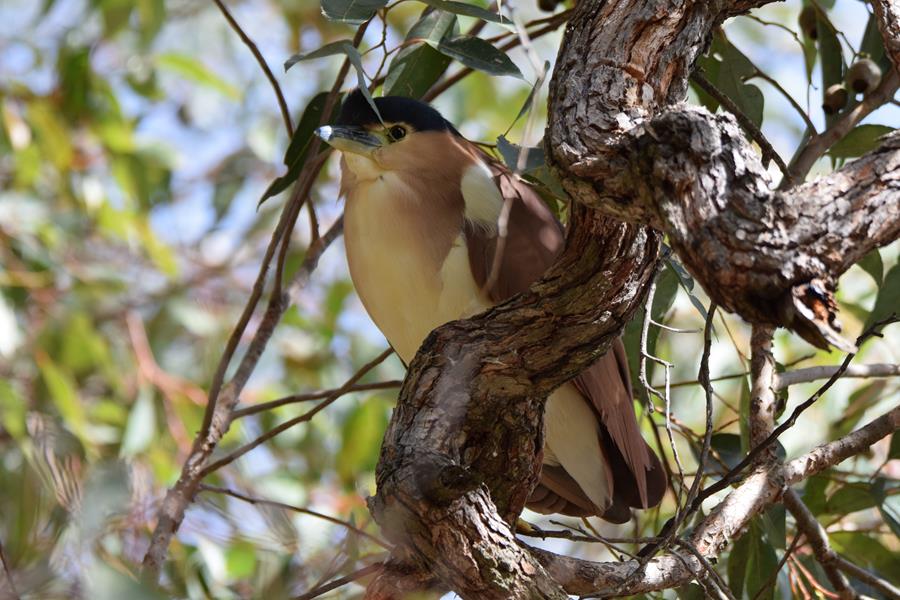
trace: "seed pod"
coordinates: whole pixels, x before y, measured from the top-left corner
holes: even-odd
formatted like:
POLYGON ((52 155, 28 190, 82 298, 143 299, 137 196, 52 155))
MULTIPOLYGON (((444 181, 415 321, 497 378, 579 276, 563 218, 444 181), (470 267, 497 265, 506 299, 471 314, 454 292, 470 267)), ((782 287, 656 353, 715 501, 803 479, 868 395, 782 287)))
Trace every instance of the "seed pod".
POLYGON ((875 62, 867 58, 863 58, 853 63, 847 71, 846 80, 849 86, 854 92, 866 94, 872 91, 880 82, 882 74, 881 70, 875 62))
POLYGON ((798 23, 800 30, 809 38, 815 40, 818 34, 817 30, 818 22, 817 10, 811 5, 806 5, 799 14, 798 23))
POLYGON ((846 106, 849 96, 847 89, 843 84, 834 84, 826 90, 822 107, 826 114, 831 115, 838 113, 846 106))

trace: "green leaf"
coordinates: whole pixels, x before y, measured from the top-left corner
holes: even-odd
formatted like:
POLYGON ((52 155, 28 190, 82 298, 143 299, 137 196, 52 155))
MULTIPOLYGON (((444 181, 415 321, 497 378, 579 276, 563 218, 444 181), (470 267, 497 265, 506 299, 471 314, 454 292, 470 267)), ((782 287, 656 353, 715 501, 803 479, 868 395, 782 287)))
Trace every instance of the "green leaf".
POLYGON ((750 430, 749 425, 750 417, 751 389, 747 376, 740 377, 741 389, 741 394, 739 400, 739 427, 741 442, 741 449, 743 454, 749 453, 750 447, 750 430))
POLYGON ((830 481, 824 474, 821 474, 812 476, 806 480, 803 496, 803 501, 815 516, 824 512, 827 503, 826 496, 826 491, 830 481))
POLYGON ((858 266, 870 274, 875 281, 877 286, 882 286, 884 275, 884 265, 879 250, 876 248, 870 252, 858 262, 858 266))
POLYGON ((336 458, 336 469, 343 482, 349 486, 356 481, 360 473, 373 470, 377 462, 378 453, 387 423, 387 405, 376 396, 358 404, 345 421, 342 433, 342 446, 336 458))
POLYGON ((887 72, 891 67, 890 59, 886 55, 884 47, 883 38, 879 30, 875 14, 870 14, 859 49, 860 55, 866 55, 880 66, 883 72, 887 72))
MULTIPOLYGON (((297 178, 305 165, 309 148, 313 140, 314 130, 323 122, 329 120, 322 117, 329 92, 321 92, 312 98, 306 106, 285 154, 284 163, 288 168, 288 172, 273 181, 266 190, 260 200, 260 204, 270 197, 278 194, 288 188, 297 178)), ((339 107, 341 98, 339 94, 335 103, 335 108, 339 107)))
POLYGON ((439 79, 451 62, 450 58, 437 51, 436 47, 440 41, 452 33, 457 20, 454 15, 442 11, 432 10, 422 16, 418 22, 411 28, 406 38, 407 43, 419 39, 422 43, 414 44, 400 50, 390 64, 384 86, 384 95, 399 95, 418 99, 422 97, 439 79))
MULTIPOLYGON (((502 135, 497 138, 497 147, 507 167, 514 171, 518 171, 518 163, 522 147, 508 141, 506 137, 502 135)), ((523 172, 527 172, 546 165, 543 147, 538 147, 530 147, 527 150, 523 172)))
POLYGON ((744 452, 742 451, 741 436, 730 433, 717 433, 712 436, 711 441, 711 446, 718 456, 728 469, 733 469, 744 458, 744 452))
POLYGON ((226 81, 206 67, 202 62, 191 56, 173 53, 164 53, 156 57, 156 63, 158 67, 172 72, 196 83, 219 92, 232 100, 238 100, 242 97, 239 89, 226 81))
MULTIPOLYGON (((833 25, 822 11, 817 9, 818 22, 817 27, 817 41, 821 63, 822 95, 832 85, 842 83, 843 79, 843 60, 842 49, 833 25)), ((825 114, 826 124, 830 125, 838 115, 831 115, 825 114)))
POLYGON ((365 82, 365 72, 363 68, 361 55, 358 50, 350 40, 340 40, 325 45, 310 53, 292 55, 284 64, 285 71, 289 70, 296 63, 308 60, 340 54, 345 54, 357 73, 357 86, 377 116, 381 120, 380 113, 365 82))
POLYGON ((488 42, 479 38, 470 36, 466 36, 448 40, 443 40, 438 46, 438 50, 443 54, 458 61, 468 67, 495 76, 512 76, 523 80, 522 73, 506 54, 498 49, 488 42))
POLYGON ((420 0, 424 3, 436 9, 455 14, 477 18, 486 21, 512 27, 513 22, 499 14, 476 5, 450 0, 420 0))
POLYGON ((676 588, 676 595, 679 600, 703 600, 707 597, 702 587, 694 583, 690 583, 676 588))
POLYGON ((776 504, 769 507, 761 516, 762 524, 766 538, 771 545, 776 548, 782 550, 786 549, 786 512, 783 504, 776 504))
POLYGON ((26 402, 9 380, 4 379, 0 379, 0 425, 11 437, 17 441, 21 441, 26 434, 25 419, 26 402))
POLYGON ((330 20, 356 25, 359 25, 367 21, 374 16, 376 12, 387 4, 387 0, 321 0, 322 13, 330 20))
POLYGON ((46 354, 37 355, 37 362, 45 384, 55 405, 66 424, 70 428, 82 439, 86 432, 87 420, 83 405, 78 395, 77 385, 71 375, 58 366, 46 354))
POLYGON ((893 266, 887 273, 881 286, 873 308, 866 322, 865 327, 869 327, 876 322, 884 319, 888 317, 892 314, 898 313, 900 305, 900 263, 893 266))
POLYGON ((896 502, 892 507, 891 500, 886 492, 887 480, 883 477, 877 477, 871 486, 871 490, 872 496, 876 499, 879 512, 885 522, 896 536, 900 537, 900 518, 894 514, 895 512, 896 502))
POLYGON ((728 584, 735 597, 739 598, 742 597, 747 569, 751 543, 750 536, 750 529, 746 534, 738 539, 734 544, 728 558, 727 569, 728 584))
POLYGON ((880 145, 880 138, 885 135, 895 130, 889 126, 873 124, 864 124, 856 127, 831 147, 828 154, 834 158, 852 158, 860 156, 874 149, 880 145))
POLYGON ((839 553, 851 559, 858 565, 864 568, 875 571, 896 585, 900 583, 900 555, 887 549, 883 544, 870 534, 854 531, 839 531, 828 534, 834 549, 839 553))
POLYGON ((147 387, 141 387, 138 396, 131 409, 122 439, 120 450, 120 455, 124 457, 131 457, 149 448, 157 433, 155 409, 152 391, 147 387))
POLYGON ((900 459, 900 431, 895 431, 892 435, 888 455, 888 459, 892 460, 896 459, 900 459))
POLYGON ((871 492, 869 485, 861 483, 847 483, 841 487, 827 500, 825 512, 829 514, 838 515, 844 515, 874 507, 878 504, 871 492))
POLYGON ((749 529, 745 536, 749 536, 749 547, 746 566, 745 585, 748 597, 760 600, 771 600, 774 596, 774 586, 769 585, 765 591, 761 591, 775 572, 778 562, 774 547, 763 539, 762 530, 759 521, 759 516, 752 521, 749 529))
MULTIPOLYGON (((678 278, 672 266, 668 265, 658 275, 651 313, 651 318, 658 323, 663 323, 676 298, 679 287, 678 278)), ((638 377, 639 373, 640 339, 643 323, 645 302, 641 308, 637 310, 625 329, 624 340, 629 360, 633 389, 638 390, 641 395, 645 393, 638 377)), ((651 325, 648 331, 647 340, 647 352, 654 356, 661 329, 651 325)), ((648 378, 652 377, 652 373, 656 367, 656 363, 648 361, 648 378)))
POLYGON ((842 413, 841 417, 831 425, 829 435, 830 440, 842 437, 853 431, 868 409, 876 403, 881 397, 887 384, 886 380, 876 380, 855 391, 849 398, 847 407, 842 413))
POLYGON ((253 574, 256 564, 256 557, 258 549, 252 544, 246 541, 240 541, 226 549, 226 566, 229 577, 233 579, 243 579, 248 577, 253 574))

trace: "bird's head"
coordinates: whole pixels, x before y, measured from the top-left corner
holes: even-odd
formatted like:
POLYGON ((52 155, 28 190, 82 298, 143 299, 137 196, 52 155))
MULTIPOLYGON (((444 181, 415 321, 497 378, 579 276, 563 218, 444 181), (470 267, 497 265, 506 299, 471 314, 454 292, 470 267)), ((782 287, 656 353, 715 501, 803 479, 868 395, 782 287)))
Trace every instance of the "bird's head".
POLYGON ((357 180, 374 179, 387 172, 416 172, 418 176, 426 176, 428 169, 440 165, 446 166, 446 159, 453 154, 459 135, 453 126, 436 110, 427 104, 410 98, 394 96, 376 98, 375 102, 381 116, 380 120, 358 88, 348 95, 334 124, 321 127, 315 131, 317 135, 343 154, 345 168, 349 169, 357 180))

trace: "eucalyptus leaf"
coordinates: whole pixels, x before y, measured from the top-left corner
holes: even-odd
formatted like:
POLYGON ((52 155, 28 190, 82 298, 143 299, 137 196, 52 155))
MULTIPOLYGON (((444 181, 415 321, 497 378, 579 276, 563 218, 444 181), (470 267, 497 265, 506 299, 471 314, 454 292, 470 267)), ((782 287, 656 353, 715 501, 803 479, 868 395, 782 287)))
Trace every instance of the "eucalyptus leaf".
POLYGON ((452 34, 457 20, 455 15, 439 10, 428 10, 410 30, 406 38, 407 43, 417 40, 422 42, 402 48, 392 60, 385 80, 384 95, 398 95, 419 99, 439 80, 451 61, 450 57, 440 53, 436 48, 442 40, 452 34))
POLYGON ((355 25, 359 25, 367 21, 373 17, 377 11, 387 5, 387 0, 321 0, 322 13, 330 20, 355 25))
POLYGON ((500 14, 475 5, 453 0, 420 0, 424 3, 436 9, 455 14, 477 18, 485 21, 502 25, 512 27, 514 23, 500 14))
POLYGON ((494 76, 512 76, 523 80, 522 73, 506 54, 495 47, 488 42, 479 38, 471 36, 464 36, 453 39, 441 41, 438 45, 438 50, 443 54, 457 61, 470 68, 481 71, 494 76))
POLYGON ((869 327, 876 322, 884 319, 893 314, 900 315, 900 281, 900 263, 893 266, 885 276, 877 297, 873 308, 866 322, 865 327, 869 327))
POLYGON ((834 158, 852 158, 860 156, 878 147, 882 137, 894 131, 894 128, 888 126, 875 124, 864 124, 856 127, 831 147, 828 154, 834 158))
POLYGON ((876 248, 871 251, 857 263, 859 267, 872 276, 878 286, 882 285, 884 277, 884 265, 879 250, 876 248))

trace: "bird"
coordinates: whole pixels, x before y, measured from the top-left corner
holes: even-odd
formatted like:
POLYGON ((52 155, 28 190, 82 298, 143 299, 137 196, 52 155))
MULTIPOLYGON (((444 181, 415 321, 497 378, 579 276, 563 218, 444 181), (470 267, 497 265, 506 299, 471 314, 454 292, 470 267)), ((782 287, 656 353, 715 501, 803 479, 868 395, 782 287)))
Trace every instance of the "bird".
MULTIPOLYGON (((350 275, 363 307, 407 366, 428 334, 443 323, 475 315, 529 288, 554 262, 564 245, 564 230, 534 188, 485 151, 467 139, 431 105, 402 95, 373 98, 378 114, 358 88, 347 95, 333 123, 316 129, 316 135, 342 154, 340 194, 344 199, 344 239, 350 275), (499 221, 506 202, 508 213, 506 235, 498 258, 499 221)), ((537 513, 598 518, 620 524, 632 518, 631 508, 645 509, 659 504, 668 484, 658 457, 642 438, 635 414, 629 370, 623 342, 617 338, 608 352, 572 381, 553 391, 545 405, 541 478, 525 504, 537 513)))

